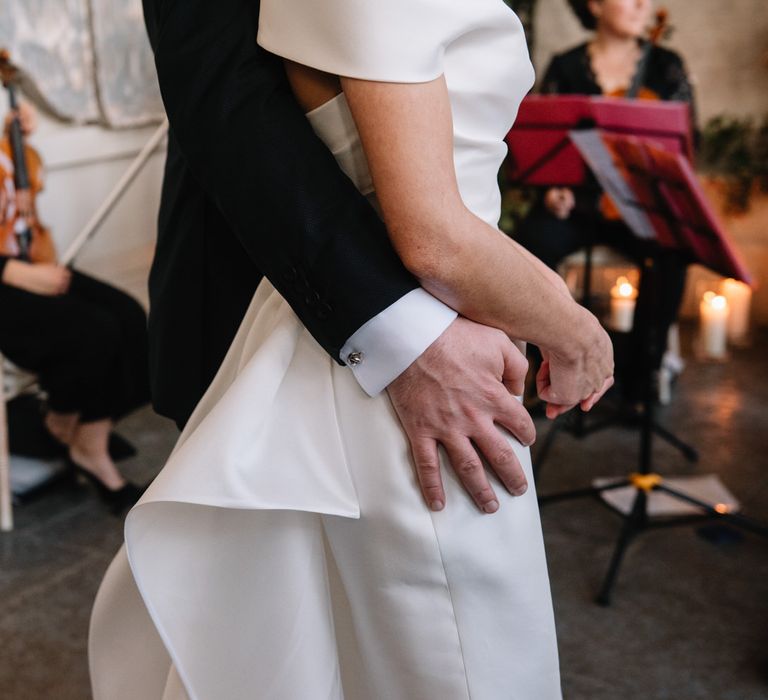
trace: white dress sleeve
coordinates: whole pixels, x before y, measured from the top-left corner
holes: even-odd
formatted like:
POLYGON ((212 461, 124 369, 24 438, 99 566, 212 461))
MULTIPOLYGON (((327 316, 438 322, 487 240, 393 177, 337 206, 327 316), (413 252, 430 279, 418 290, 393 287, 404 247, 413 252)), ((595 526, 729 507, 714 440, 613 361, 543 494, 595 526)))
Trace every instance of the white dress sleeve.
POLYGON ((467 7, 472 5, 468 0, 262 0, 259 18, 258 43, 266 50, 288 59, 335 75, 388 82, 427 82, 442 75, 445 46, 467 28, 467 7))

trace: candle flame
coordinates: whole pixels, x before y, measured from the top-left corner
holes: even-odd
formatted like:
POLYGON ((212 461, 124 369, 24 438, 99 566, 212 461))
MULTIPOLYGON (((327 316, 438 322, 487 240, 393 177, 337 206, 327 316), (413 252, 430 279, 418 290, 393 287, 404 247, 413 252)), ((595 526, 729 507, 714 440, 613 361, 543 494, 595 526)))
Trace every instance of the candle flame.
POLYGON ((616 284, 611 291, 614 298, 619 297, 628 299, 636 297, 636 291, 634 287, 630 282, 627 277, 621 276, 616 280, 616 284))
POLYGON ((714 506, 714 510, 719 513, 721 514, 725 514, 729 513, 731 509, 730 508, 727 504, 719 503, 714 506))
POLYGON ((703 296, 703 300, 708 303, 711 303, 712 299, 714 299, 716 295, 714 291, 706 291, 703 296))
POLYGON ((724 296, 716 295, 710 301, 712 308, 720 310, 727 308, 727 300, 724 296))

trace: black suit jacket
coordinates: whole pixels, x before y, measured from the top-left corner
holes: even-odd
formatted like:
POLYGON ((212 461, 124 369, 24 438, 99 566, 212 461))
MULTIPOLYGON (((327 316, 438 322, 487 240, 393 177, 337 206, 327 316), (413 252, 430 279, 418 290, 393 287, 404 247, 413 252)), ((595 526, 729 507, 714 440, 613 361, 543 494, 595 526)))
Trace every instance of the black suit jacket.
POLYGON ((162 196, 156 254, 150 276, 150 360, 155 410, 183 424, 215 374, 262 274, 279 290, 318 342, 337 362, 341 345, 364 323, 418 285, 394 253, 380 218, 338 167, 332 155, 314 133, 290 91, 281 60, 256 46, 259 0, 144 0, 145 21, 154 53, 161 92, 171 126, 162 196))

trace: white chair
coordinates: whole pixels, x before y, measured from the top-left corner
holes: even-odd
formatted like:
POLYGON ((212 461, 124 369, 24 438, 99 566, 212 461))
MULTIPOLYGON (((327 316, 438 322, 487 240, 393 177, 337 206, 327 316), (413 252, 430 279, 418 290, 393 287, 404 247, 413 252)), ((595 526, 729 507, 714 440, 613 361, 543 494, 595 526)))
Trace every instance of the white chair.
POLYGON ((13 521, 12 498, 10 475, 10 457, 8 443, 8 426, 6 408, 6 403, 21 394, 34 388, 37 380, 34 376, 15 367, 0 354, 0 531, 7 532, 13 530, 13 521))

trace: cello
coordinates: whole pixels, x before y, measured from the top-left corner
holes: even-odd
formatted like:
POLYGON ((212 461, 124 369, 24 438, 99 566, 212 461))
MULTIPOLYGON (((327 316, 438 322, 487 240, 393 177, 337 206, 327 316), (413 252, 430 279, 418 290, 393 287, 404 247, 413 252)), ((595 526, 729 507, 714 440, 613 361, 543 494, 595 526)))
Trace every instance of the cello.
POLYGON ((19 112, 19 103, 16 84, 19 77, 18 68, 11 63, 7 50, 0 50, 0 79, 8 92, 11 115, 7 130, 0 140, 0 186, 7 192, 9 202, 4 217, 0 217, 0 253, 31 263, 55 263, 57 258, 54 244, 49 230, 39 221, 36 211, 36 197, 43 188, 43 166, 41 158, 35 149, 25 143, 24 132, 19 112), (29 207, 23 212, 16 204, 16 193, 29 191, 29 207))

